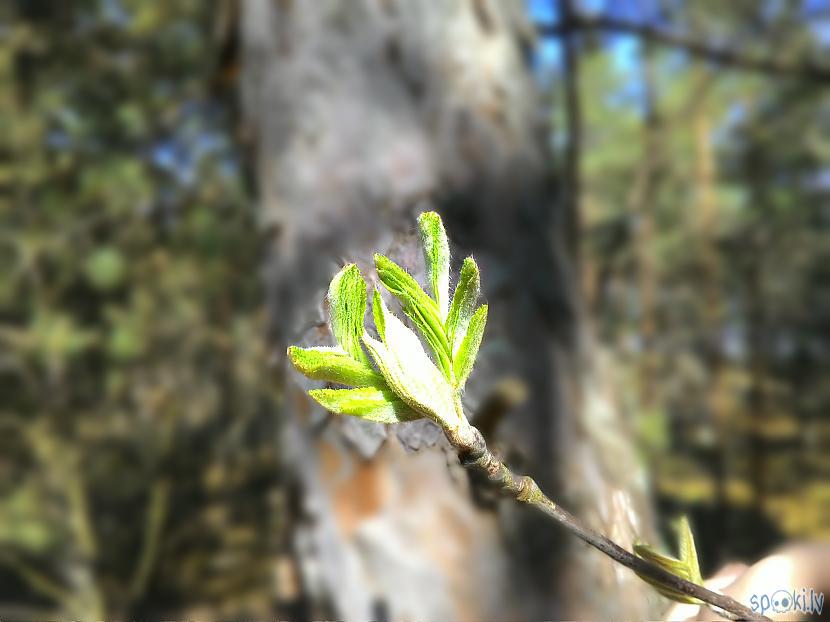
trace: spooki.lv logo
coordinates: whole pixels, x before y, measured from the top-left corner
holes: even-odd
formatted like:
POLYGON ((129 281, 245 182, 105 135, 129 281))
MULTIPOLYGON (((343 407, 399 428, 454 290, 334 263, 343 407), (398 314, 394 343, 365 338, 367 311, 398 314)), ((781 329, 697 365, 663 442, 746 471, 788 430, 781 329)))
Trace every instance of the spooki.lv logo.
POLYGON ((753 611, 763 614, 770 610, 776 613, 783 613, 793 611, 809 614, 821 615, 824 603, 824 593, 816 592, 812 589, 800 588, 802 589, 788 590, 780 589, 770 594, 753 594, 749 601, 753 611))

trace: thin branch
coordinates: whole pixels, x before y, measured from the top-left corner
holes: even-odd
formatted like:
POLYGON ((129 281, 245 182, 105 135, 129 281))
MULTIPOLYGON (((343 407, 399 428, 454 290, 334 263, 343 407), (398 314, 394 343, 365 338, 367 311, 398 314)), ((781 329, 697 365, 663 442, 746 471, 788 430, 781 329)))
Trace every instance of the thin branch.
POLYGON ((10 550, 0 549, 0 562, 9 567, 33 589, 45 596, 49 597, 59 604, 65 604, 72 601, 73 595, 71 591, 60 584, 38 569, 23 558, 10 550))
MULTIPOLYGON (((582 139, 582 110, 580 94, 580 56, 575 38, 576 29, 563 31, 562 36, 565 91, 565 105, 567 128, 564 156, 565 182, 565 211, 564 242, 577 273, 576 282, 581 282, 581 255, 579 247, 582 224, 581 153, 582 139)), ((572 16, 576 14, 571 0, 560 0, 560 11, 565 16, 572 16)), ((571 23, 570 19, 566 17, 565 23, 571 23)))
POLYGON ((498 492, 530 506, 543 513, 558 523, 571 533, 620 564, 667 587, 697 599, 714 607, 731 619, 768 621, 770 620, 728 596, 716 593, 664 570, 624 549, 602 534, 588 527, 545 495, 531 477, 516 475, 490 452, 480 432, 471 426, 461 434, 448 433, 448 438, 458 451, 462 465, 484 476, 498 492))
POLYGON ((152 488, 145 519, 143 545, 130 585, 130 594, 133 599, 138 599, 144 594, 154 566, 157 560, 163 525, 167 516, 170 497, 171 483, 169 479, 165 478, 155 482, 152 488))
POLYGON ((554 36, 564 36, 575 30, 592 31, 607 31, 630 34, 659 44, 682 49, 694 56, 723 65, 771 75, 797 76, 819 82, 830 82, 830 67, 820 65, 808 59, 797 62, 791 62, 770 57, 755 57, 733 49, 713 47, 703 41, 678 33, 670 32, 647 24, 632 22, 607 16, 588 17, 576 14, 556 24, 549 25, 541 24, 536 27, 541 35, 554 36))

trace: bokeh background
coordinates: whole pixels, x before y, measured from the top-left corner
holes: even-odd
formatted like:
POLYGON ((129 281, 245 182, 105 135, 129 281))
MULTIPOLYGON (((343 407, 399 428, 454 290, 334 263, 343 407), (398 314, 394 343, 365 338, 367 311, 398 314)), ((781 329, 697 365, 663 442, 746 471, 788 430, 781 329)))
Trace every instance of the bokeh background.
POLYGON ((422 278, 413 220, 418 211, 436 208, 444 217, 458 258, 476 253, 493 319, 465 403, 492 446, 592 524, 629 547, 634 538, 671 543, 670 520, 690 515, 705 576, 729 561, 755 562, 780 545, 830 540, 830 6, 825 0, 527 0, 371 0, 173 2, 8 0, 0 9, 0 618, 205 618, 489 619, 659 616, 667 603, 606 560, 558 534, 556 528, 490 498, 469 481, 430 423, 397 430, 332 419, 302 395, 311 385, 285 368, 282 352, 289 343, 330 343, 323 292, 337 266, 356 260, 371 281, 371 252, 384 251, 422 278))

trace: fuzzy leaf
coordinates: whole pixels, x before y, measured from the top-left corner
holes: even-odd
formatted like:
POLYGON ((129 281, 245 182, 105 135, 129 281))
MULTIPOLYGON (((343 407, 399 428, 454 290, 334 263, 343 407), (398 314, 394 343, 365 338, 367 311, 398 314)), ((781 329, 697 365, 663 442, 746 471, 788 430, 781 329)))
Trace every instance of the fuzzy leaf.
POLYGON ((402 310, 413 322, 419 330, 435 355, 439 366, 448 380, 452 379, 452 367, 449 346, 436 302, 426 294, 411 275, 383 255, 375 254, 375 261, 377 272, 380 280, 395 297, 400 301, 402 310))
MULTIPOLYGON (((676 565, 672 563, 672 558, 664 556, 652 549, 646 545, 636 544, 634 546, 635 553, 642 558, 655 564, 670 572, 687 580, 691 580, 676 565)), ((648 583, 661 594, 667 598, 676 602, 691 604, 699 604, 698 600, 681 592, 671 589, 656 581, 637 572, 639 577, 648 583)))
POLYGON ((379 291, 375 290, 374 289, 372 303, 372 309, 374 321, 377 331, 382 340, 385 340, 385 325, 384 312, 385 306, 379 291))
POLYGON ((383 308, 385 331, 385 342, 380 342, 365 334, 363 341, 387 384, 397 396, 414 410, 444 426, 448 425, 454 427, 458 424, 458 416, 455 410, 452 387, 426 354, 418 337, 395 316, 383 308))
POLYGON ((310 390, 309 395, 329 411, 338 414, 356 416, 362 419, 379 423, 396 423, 413 420, 419 417, 390 391, 371 387, 351 389, 324 389, 310 390))
POLYGON ((677 525, 679 545, 679 552, 681 561, 687 565, 689 574, 689 580, 698 584, 702 584, 703 580, 701 575, 697 553, 693 535, 689 523, 688 519, 685 515, 680 518, 677 525))
POLYGON ((366 307, 366 285, 356 264, 349 264, 336 274, 330 284, 328 295, 330 306, 331 327, 337 341, 347 354, 356 360, 369 363, 368 358, 361 346, 361 337, 364 330, 363 326, 366 307))
POLYGON ((340 348, 317 347, 313 348, 301 348, 294 346, 288 348, 288 356, 295 368, 306 376, 312 379, 352 386, 385 386, 382 377, 367 363, 353 359, 340 348))
POLYGON ((440 216, 435 212, 424 212, 418 218, 419 231, 423 247, 428 278, 433 297, 437 304, 440 318, 442 322, 446 321, 448 310, 449 274, 450 256, 448 239, 440 216))
POLYGON ((651 546, 643 543, 635 543, 633 548, 635 553, 640 557, 657 565, 672 573, 684 578, 688 578, 688 568, 685 563, 671 556, 663 554, 651 546))
POLYGON ((465 335, 480 292, 480 277, 477 265, 472 257, 468 257, 463 262, 458 282, 451 302, 446 323, 446 332, 454 357, 457 352, 459 346, 465 335))
POLYGON ((453 366, 458 390, 463 389, 465 383, 473 367, 483 335, 487 319, 488 305, 482 305, 473 315, 470 319, 466 333, 458 348, 457 353, 454 358, 453 366))
MULTIPOLYGON (((680 559, 663 554, 646 544, 640 543, 635 543, 633 548, 636 555, 661 567, 666 570, 691 582, 699 585, 703 584, 693 537, 689 525, 688 520, 684 515, 677 524, 680 559)), ((666 597, 677 602, 693 604, 699 604, 698 600, 685 594, 673 590, 638 573, 638 575, 666 597)))

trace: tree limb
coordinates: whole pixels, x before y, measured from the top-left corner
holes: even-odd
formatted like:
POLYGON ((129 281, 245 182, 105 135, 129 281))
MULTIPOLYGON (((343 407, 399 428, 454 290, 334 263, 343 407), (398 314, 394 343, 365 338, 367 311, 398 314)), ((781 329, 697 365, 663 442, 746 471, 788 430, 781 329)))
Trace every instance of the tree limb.
POLYGON ((477 429, 471 426, 461 434, 447 433, 448 438, 457 450, 462 464, 466 467, 484 476, 496 490, 505 496, 513 498, 532 507, 548 516, 574 535, 612 559, 641 575, 717 608, 718 612, 731 619, 761 621, 770 620, 728 596, 714 592, 666 571, 624 549, 604 535, 589 528, 545 495, 531 477, 516 475, 489 451, 483 437, 477 429))
POLYGON ((745 54, 734 49, 713 47, 705 42, 684 35, 663 30, 647 24, 633 22, 607 16, 588 17, 576 14, 555 24, 548 25, 542 24, 537 26, 538 32, 543 35, 560 37, 575 31, 607 31, 630 34, 659 44, 682 49, 694 56, 719 64, 770 75, 795 76, 819 82, 830 82, 830 67, 820 65, 810 60, 791 62, 770 57, 759 57, 745 54))
MULTIPOLYGON (((580 94, 580 55, 571 30, 562 39, 565 89, 565 103, 567 130, 563 167, 565 174, 565 211, 564 244, 569 251, 570 259, 577 273, 575 281, 581 284, 581 255, 578 243, 582 236, 582 198, 581 167, 582 127, 582 110, 580 94)), ((572 0, 560 0, 560 10, 564 16, 574 16, 576 12, 572 0)))
POLYGON ((41 594, 50 598, 59 604, 65 604, 72 601, 74 597, 71 591, 49 577, 19 555, 9 549, 0 549, 0 561, 11 569, 33 589, 41 594))

